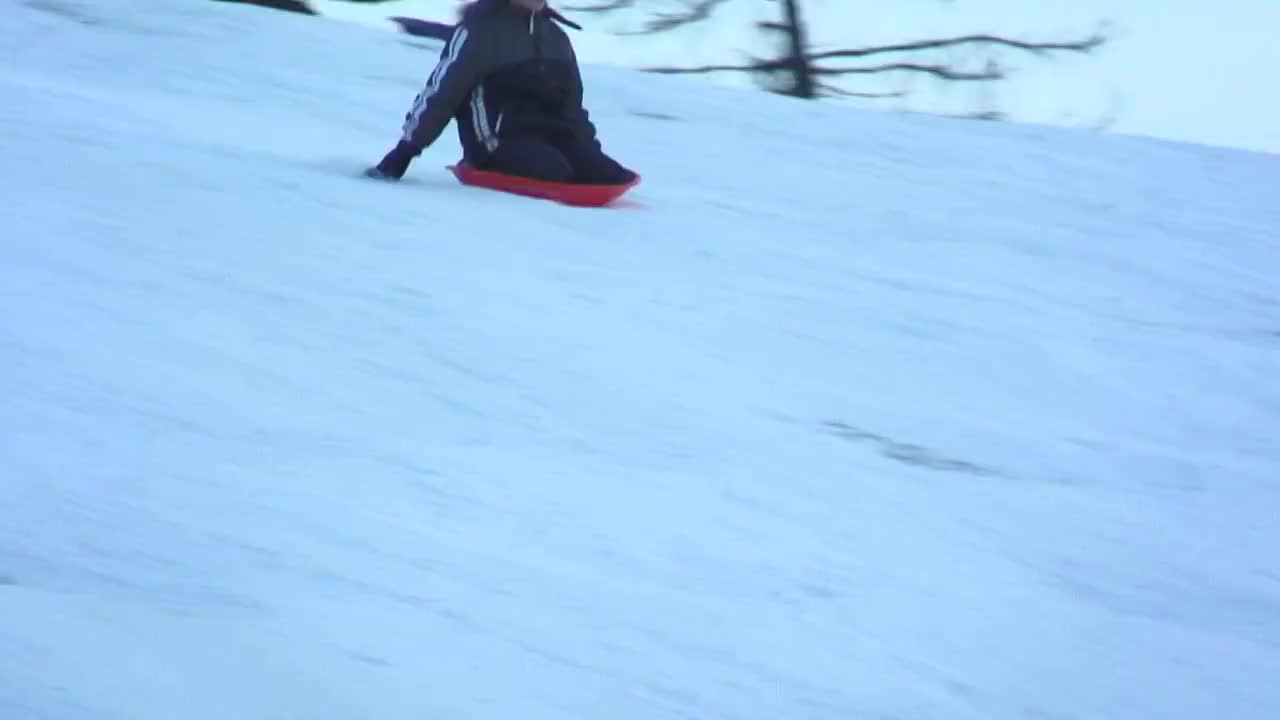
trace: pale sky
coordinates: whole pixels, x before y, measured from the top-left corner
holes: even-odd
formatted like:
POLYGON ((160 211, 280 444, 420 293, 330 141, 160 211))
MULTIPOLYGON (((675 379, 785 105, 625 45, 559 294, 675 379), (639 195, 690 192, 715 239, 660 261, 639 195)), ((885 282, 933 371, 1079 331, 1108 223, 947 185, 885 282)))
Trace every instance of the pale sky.
MULTIPOLYGON (((999 56, 1016 70, 1014 78, 994 86, 959 85, 918 79, 905 86, 901 78, 857 85, 859 89, 911 89, 910 100, 874 101, 868 107, 950 112, 993 106, 1021 121, 1090 126, 1113 114, 1112 131, 1280 153, 1280 0, 1077 0, 1057 3, 1019 0, 807 0, 813 42, 824 47, 854 46, 969 32, 999 32, 1044 38, 1087 34, 1104 21, 1110 23, 1111 43, 1090 56, 1061 55, 1044 61, 1008 52, 999 56)), ((582 62, 628 65, 738 61, 745 53, 762 49, 752 22, 777 12, 777 4, 760 0, 737 0, 724 7, 715 22, 667 36, 620 38, 609 31, 634 25, 638 15, 576 16, 588 29, 572 36, 582 62)), ((312 0, 324 14, 369 21, 394 14, 451 21, 458 0, 398 0, 370 5, 355 5, 338 0, 312 0)), ((738 84, 745 80, 725 74, 715 80, 738 84)), ((557 5, 566 6, 587 0, 561 0, 557 5)))

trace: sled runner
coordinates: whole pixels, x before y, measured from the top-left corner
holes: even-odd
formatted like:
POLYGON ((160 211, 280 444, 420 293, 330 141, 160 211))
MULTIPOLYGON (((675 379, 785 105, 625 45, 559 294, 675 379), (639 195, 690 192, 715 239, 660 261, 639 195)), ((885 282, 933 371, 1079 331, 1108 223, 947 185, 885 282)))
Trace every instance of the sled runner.
POLYGON ((641 181, 639 176, 625 184, 588 184, 551 182, 497 172, 476 169, 464 160, 454 165, 446 166, 462 184, 555 201, 568 205, 583 207, 600 207, 613 202, 641 181))

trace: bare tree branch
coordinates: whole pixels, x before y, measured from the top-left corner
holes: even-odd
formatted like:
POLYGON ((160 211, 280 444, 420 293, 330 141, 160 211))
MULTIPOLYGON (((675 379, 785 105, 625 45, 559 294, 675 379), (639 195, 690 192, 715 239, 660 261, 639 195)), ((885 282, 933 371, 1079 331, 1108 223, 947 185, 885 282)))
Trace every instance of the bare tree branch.
POLYGON ((562 8, 566 11, 578 13, 601 13, 634 7, 636 0, 612 0, 601 4, 591 5, 566 6, 562 8))
MULTIPOLYGON (((717 8, 731 0, 682 0, 685 9, 675 12, 657 12, 637 30, 619 32, 620 35, 634 35, 660 33, 672 30, 710 18, 717 8)), ((637 0, 608 0, 594 5, 565 6, 564 11, 569 12, 603 13, 635 7, 637 0)))
POLYGON ((984 34, 971 35, 870 47, 829 51, 814 53, 809 56, 812 60, 864 57, 872 55, 899 52, 906 52, 953 47, 964 45, 995 45, 1014 48, 1040 55, 1055 51, 1089 52, 1105 43, 1105 37, 1095 33, 1087 38, 1073 41, 1037 42, 984 34))
POLYGON ((811 71, 816 75, 825 76, 859 74, 872 74, 894 72, 907 72, 931 75, 945 80, 956 81, 993 81, 1003 79, 1005 74, 997 70, 984 69, 976 72, 959 70, 944 65, 902 62, 867 67, 833 68, 814 66, 811 71))
MULTIPOLYGON (((872 66, 839 68, 812 66, 809 72, 819 76, 825 76, 886 73, 898 71, 931 75, 942 79, 954 81, 991 81, 1003 79, 1004 74, 998 70, 964 71, 943 65, 902 62, 872 66)), ((709 65, 690 67, 654 67, 644 68, 645 71, 661 74, 705 74, 719 72, 775 72, 791 69, 794 62, 788 59, 761 61, 736 65, 709 65)))
POLYGON ((906 91, 897 91, 881 93, 851 91, 829 83, 819 83, 818 87, 821 91, 834 96, 853 97, 871 99, 899 98, 907 96, 906 91))
POLYGON ((708 65, 692 67, 665 67, 659 66, 642 68, 643 71, 659 74, 706 74, 718 72, 749 72, 761 70, 755 63, 743 65, 708 65))

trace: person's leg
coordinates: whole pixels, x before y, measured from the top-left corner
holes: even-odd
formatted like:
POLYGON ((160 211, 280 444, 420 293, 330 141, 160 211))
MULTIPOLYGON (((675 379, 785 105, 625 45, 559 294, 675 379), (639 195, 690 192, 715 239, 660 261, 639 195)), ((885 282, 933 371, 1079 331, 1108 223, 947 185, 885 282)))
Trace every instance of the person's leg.
POLYGON ((628 169, 603 152, 599 144, 594 142, 573 141, 559 144, 559 148, 573 169, 572 181, 587 184, 620 184, 632 181, 637 174, 628 169))
POLYGON ((573 167, 561 151, 551 144, 534 138, 518 137, 503 140, 498 147, 483 165, 481 169, 553 182, 564 182, 570 180, 573 174, 573 167))

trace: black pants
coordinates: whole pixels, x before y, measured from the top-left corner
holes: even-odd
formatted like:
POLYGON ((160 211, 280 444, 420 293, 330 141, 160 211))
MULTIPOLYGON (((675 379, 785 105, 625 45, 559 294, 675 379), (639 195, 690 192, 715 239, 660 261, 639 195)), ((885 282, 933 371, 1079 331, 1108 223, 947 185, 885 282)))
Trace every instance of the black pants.
POLYGON ((589 184, 612 184, 628 182, 634 178, 635 174, 604 153, 595 142, 587 143, 578 140, 558 141, 529 136, 502 139, 499 146, 483 165, 483 169, 554 182, 571 182, 589 184))

